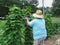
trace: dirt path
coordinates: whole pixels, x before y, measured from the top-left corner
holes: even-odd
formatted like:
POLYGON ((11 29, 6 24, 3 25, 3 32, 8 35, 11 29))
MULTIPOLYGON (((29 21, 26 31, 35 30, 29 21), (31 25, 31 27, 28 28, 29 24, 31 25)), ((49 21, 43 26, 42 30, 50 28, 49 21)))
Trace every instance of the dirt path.
MULTIPOLYGON (((52 37, 45 41, 45 45, 57 45, 58 42, 59 43, 60 43, 60 35, 56 35, 52 36, 52 37)), ((60 45, 60 44, 59 44, 58 45, 60 45)))

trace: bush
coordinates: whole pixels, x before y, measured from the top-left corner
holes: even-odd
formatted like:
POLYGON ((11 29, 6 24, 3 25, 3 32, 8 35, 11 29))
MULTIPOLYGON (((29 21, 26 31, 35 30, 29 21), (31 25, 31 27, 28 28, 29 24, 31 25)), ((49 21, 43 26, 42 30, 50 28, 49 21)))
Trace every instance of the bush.
POLYGON ((56 29, 54 24, 52 22, 52 18, 51 20, 52 15, 50 14, 46 14, 45 17, 46 22, 46 26, 48 37, 50 37, 56 33, 56 29))
POLYGON ((56 33, 56 34, 60 34, 60 23, 54 23, 55 25, 56 31, 55 29, 56 33))
POLYGON ((18 8, 20 7, 12 6, 14 7, 10 7, 9 11, 10 9, 9 15, 6 16, 7 22, 6 23, 5 30, 2 36, 1 40, 2 40, 0 44, 1 45, 25 45, 23 44, 28 45, 32 45, 33 44, 32 40, 33 41, 32 35, 32 31, 30 27, 28 27, 25 25, 24 16, 28 15, 30 18, 31 12, 30 14, 30 9, 27 8, 23 9, 18 8), (27 34, 28 34, 28 35, 27 36, 27 34), (24 43, 24 41, 25 41, 25 42, 24 43))

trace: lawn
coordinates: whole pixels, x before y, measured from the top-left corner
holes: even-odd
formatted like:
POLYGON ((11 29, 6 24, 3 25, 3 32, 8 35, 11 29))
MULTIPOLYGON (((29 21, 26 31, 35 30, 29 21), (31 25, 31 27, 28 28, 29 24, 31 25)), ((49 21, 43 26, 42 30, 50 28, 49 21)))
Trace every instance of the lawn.
POLYGON ((0 20, 0 30, 3 29, 4 29, 6 21, 7 20, 0 20))
POLYGON ((3 34, 5 26, 6 20, 0 20, 0 36, 3 34))
POLYGON ((59 22, 60 18, 60 17, 52 17, 52 23, 60 23, 60 20, 59 22))

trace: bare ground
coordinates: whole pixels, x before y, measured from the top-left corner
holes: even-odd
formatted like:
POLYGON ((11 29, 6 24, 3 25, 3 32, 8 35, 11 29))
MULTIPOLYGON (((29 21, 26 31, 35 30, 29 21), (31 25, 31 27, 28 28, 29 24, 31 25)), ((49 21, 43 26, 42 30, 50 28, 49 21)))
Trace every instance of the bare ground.
POLYGON ((60 35, 55 35, 45 41, 45 45, 60 45, 60 35))

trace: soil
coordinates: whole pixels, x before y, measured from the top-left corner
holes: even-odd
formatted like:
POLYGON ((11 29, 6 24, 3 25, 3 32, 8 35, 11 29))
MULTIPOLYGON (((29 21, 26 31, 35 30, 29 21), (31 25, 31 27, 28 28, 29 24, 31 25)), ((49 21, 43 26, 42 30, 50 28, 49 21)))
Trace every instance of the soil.
POLYGON ((55 35, 50 38, 46 40, 45 41, 45 45, 60 45, 60 35, 55 35))

